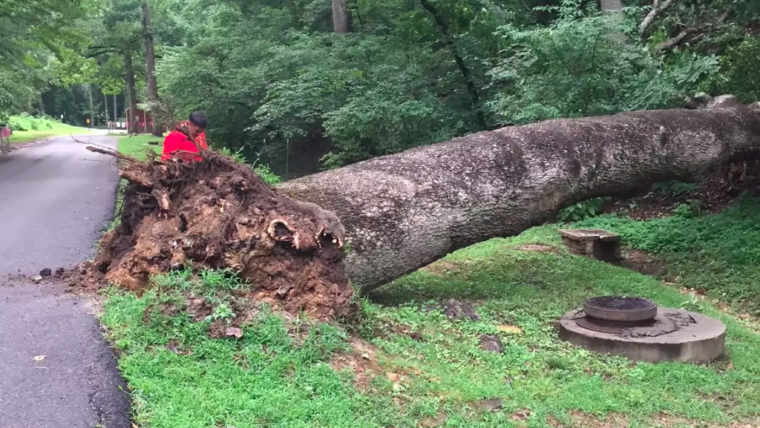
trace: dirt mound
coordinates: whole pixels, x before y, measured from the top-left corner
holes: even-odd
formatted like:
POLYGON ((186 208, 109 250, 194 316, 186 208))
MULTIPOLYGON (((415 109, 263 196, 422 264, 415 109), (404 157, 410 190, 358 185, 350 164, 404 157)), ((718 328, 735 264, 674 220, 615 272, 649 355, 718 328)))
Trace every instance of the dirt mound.
POLYGON ((249 297, 293 313, 303 311, 322 320, 351 315, 351 289, 344 270, 342 248, 344 229, 335 215, 312 204, 291 199, 265 184, 250 168, 216 152, 204 152, 202 162, 156 161, 141 162, 107 150, 87 147, 92 151, 119 157, 121 161, 120 175, 128 181, 119 225, 104 237, 92 266, 110 283, 138 291, 148 286, 152 275, 180 269, 227 268, 234 270, 251 285, 249 297))

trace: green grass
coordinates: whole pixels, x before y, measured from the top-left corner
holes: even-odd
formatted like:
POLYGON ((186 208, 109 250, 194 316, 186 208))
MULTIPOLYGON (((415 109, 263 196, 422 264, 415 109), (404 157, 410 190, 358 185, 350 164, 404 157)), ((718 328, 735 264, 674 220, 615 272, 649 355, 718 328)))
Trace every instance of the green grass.
POLYGON ((629 219, 609 216, 599 217, 581 222, 578 226, 600 227, 620 233, 626 245, 658 255, 669 265, 668 279, 682 286, 706 292, 708 296, 732 304, 738 309, 760 316, 760 246, 760 200, 750 197, 743 197, 719 215, 701 215, 685 205, 676 210, 676 216, 641 222, 633 221, 629 219))
POLYGON ((160 154, 162 150, 163 138, 154 136, 150 134, 142 134, 135 136, 121 136, 118 140, 118 151, 123 154, 142 160, 146 159, 151 150, 160 154), (154 145, 148 143, 159 143, 154 145))
POLYGON ((8 122, 14 131, 10 138, 11 144, 17 144, 43 140, 50 137, 65 135, 82 135, 91 132, 85 128, 76 127, 61 123, 59 121, 48 118, 38 118, 27 115, 11 116, 8 122))
MULTIPOLYGON (((183 272, 159 278, 155 290, 140 297, 113 291, 106 303, 103 320, 122 355, 119 365, 131 387, 139 427, 398 427, 433 426, 436 419, 445 427, 566 426, 605 426, 603 420, 630 427, 717 425, 753 420, 760 412, 760 337, 750 323, 732 318, 705 301, 691 302, 674 288, 636 272, 568 254, 561 246, 556 225, 532 229, 515 238, 491 240, 458 252, 377 292, 363 307, 363 323, 346 327, 315 324, 300 320, 286 322, 263 309, 245 329, 243 340, 206 338, 210 320, 193 321, 184 309, 174 316, 153 309, 172 304, 182 309, 181 293, 192 293, 214 306, 219 317, 229 316, 232 290, 238 286, 218 274, 194 280, 183 272), (597 355, 558 340, 554 324, 563 313, 579 306, 584 298, 596 294, 619 294, 647 296, 662 305, 691 308, 720 319, 728 326, 728 359, 705 366, 677 363, 633 363, 621 358, 597 355), (450 321, 432 307, 449 298, 472 302, 483 319, 479 321, 450 321), (335 370, 331 361, 351 355, 364 366, 371 381, 357 383, 351 370, 335 370), (478 349, 480 334, 498 335, 505 346, 501 356, 478 349), (349 346, 349 332, 361 335, 377 352, 366 360, 349 346), (482 399, 501 398, 504 408, 492 413, 476 406, 482 399), (520 244, 556 245, 556 253, 522 251, 520 244), (503 333, 496 326, 517 326, 521 334, 503 333)), ((737 283, 741 275, 755 275, 759 201, 746 199, 722 214, 702 217, 680 217, 644 222, 605 217, 586 221, 584 225, 603 226, 622 233, 627 242, 673 260, 683 282, 708 288, 718 294, 743 287, 750 297, 755 286, 751 279, 737 283), (688 265, 686 254, 698 256, 688 265), (719 276, 720 269, 731 271, 719 276)))

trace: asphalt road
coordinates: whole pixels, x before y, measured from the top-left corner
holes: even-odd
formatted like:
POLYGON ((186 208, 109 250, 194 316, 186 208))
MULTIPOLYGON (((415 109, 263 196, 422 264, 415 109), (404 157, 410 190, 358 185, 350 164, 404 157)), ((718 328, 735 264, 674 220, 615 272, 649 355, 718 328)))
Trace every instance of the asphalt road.
MULTIPOLYGON (((88 152, 70 137, 60 137, 0 156, 0 428, 129 428, 129 400, 117 370, 113 353, 103 338, 90 300, 66 294, 64 284, 29 284, 10 279, 11 274, 33 275, 45 268, 69 267, 90 257, 94 251, 94 245, 112 216, 118 179, 116 166, 112 159, 88 152)), ((86 136, 78 139, 115 148, 115 139, 102 136, 86 136)))

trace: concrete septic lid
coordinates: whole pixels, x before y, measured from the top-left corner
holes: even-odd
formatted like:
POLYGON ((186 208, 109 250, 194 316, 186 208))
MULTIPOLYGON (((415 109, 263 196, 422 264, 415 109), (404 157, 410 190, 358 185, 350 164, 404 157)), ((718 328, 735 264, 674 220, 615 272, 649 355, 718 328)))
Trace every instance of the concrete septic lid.
POLYGON ((605 241, 616 241, 620 239, 619 235, 615 233, 600 229, 563 229, 558 231, 562 237, 576 241, 592 241, 596 240, 605 241))
POLYGON ((624 330, 623 334, 606 333, 587 329, 578 325, 577 320, 585 317, 585 313, 581 310, 570 311, 560 319, 560 337, 574 344, 599 353, 623 356, 634 361, 655 362, 671 360, 689 362, 701 364, 708 363, 722 356, 725 352, 725 326, 719 321, 703 315, 683 310, 659 307, 655 320, 655 325, 650 327, 636 327, 624 330), (662 334, 664 325, 677 324, 677 330, 662 334))

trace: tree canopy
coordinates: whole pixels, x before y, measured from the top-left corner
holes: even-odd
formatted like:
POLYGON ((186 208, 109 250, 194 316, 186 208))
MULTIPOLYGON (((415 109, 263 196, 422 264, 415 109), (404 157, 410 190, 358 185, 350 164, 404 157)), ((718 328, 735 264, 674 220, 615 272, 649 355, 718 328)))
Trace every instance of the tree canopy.
POLYGON ((686 95, 733 93, 743 102, 760 99, 760 83, 755 71, 760 63, 760 39, 757 34, 760 5, 751 2, 691 0, 627 0, 620 12, 602 13, 598 1, 566 0, 277 0, 163 0, 13 1, 0 14, 10 36, 0 42, 4 62, 0 74, 0 107, 3 111, 40 109, 57 116, 65 111, 73 123, 91 115, 105 116, 106 95, 118 95, 117 116, 123 117, 124 91, 133 85, 135 102, 147 102, 143 3, 150 2, 159 97, 182 117, 194 109, 206 110, 210 119, 209 140, 215 145, 242 152, 250 161, 259 159, 289 178, 479 131, 549 119, 611 114, 623 111, 681 106, 686 95), (92 108, 88 105, 87 90, 97 93, 92 108))

